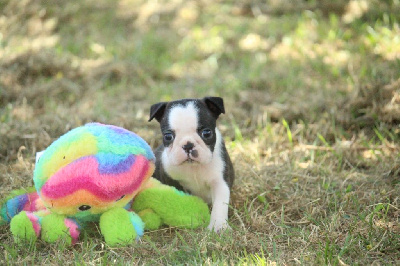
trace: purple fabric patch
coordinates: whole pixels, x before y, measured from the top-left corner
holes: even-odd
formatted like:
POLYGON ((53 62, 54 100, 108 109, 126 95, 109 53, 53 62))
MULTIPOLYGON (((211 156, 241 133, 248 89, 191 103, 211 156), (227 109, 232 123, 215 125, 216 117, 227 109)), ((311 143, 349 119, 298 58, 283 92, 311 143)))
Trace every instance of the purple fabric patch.
POLYGON ((136 159, 135 160, 136 156, 132 155, 132 154, 126 157, 127 156, 118 156, 111 154, 107 154, 101 153, 97 155, 96 154, 96 158, 99 163, 99 173, 102 174, 118 174, 126 172, 130 170, 131 166, 135 163, 136 159))
POLYGON ((7 201, 6 204, 7 216, 11 218, 12 217, 13 217, 20 212, 21 212, 28 201, 28 196, 27 194, 23 194, 15 197, 7 201))
POLYGON ((119 127, 113 126, 109 126, 110 129, 119 134, 129 134, 132 132, 130 132, 125 129, 119 127))

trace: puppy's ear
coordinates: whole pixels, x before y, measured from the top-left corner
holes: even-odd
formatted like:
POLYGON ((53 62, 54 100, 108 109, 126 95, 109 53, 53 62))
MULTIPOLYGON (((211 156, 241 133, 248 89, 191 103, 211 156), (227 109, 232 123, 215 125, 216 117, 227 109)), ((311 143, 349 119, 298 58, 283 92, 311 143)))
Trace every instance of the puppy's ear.
POLYGON ((214 116, 216 118, 218 118, 221 113, 225 113, 224 104, 223 99, 219 97, 206 97, 202 99, 206 105, 211 112, 214 116))
POLYGON ((162 102, 155 104, 151 106, 150 111, 150 115, 149 122, 154 118, 159 122, 160 122, 164 114, 167 104, 167 102, 162 102))

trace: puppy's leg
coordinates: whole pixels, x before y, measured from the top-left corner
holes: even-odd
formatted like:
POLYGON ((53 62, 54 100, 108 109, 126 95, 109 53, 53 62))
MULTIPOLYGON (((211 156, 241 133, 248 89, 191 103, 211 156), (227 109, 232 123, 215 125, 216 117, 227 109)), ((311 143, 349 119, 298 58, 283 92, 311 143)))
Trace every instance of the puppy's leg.
POLYGON ((208 226, 208 230, 213 230, 216 232, 226 229, 230 228, 227 222, 228 218, 228 211, 230 195, 230 190, 223 178, 219 178, 218 181, 214 182, 211 187, 212 199, 212 209, 210 223, 208 226))

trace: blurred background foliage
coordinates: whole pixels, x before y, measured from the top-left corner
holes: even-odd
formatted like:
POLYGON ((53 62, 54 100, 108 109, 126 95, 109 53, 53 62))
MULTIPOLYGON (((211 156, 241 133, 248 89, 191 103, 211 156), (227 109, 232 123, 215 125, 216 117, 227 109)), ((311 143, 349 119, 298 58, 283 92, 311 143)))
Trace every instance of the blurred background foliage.
POLYGON ((205 95, 217 95, 225 97, 229 117, 223 121, 227 129, 237 124, 248 138, 269 121, 301 121, 320 123, 321 119, 334 120, 346 129, 354 130, 383 123, 397 135, 399 130, 397 124, 400 120, 399 96, 400 42, 399 16, 400 4, 398 0, 308 1, 304 0, 232 1, 217 1, 161 0, 79 1, 1 0, 0 5, 0 155, 2 160, 15 159, 20 145, 31 146, 30 151, 45 148, 53 138, 71 128, 92 120, 120 125, 140 132, 155 128, 146 123, 149 106, 155 102, 187 97, 201 97, 205 95))

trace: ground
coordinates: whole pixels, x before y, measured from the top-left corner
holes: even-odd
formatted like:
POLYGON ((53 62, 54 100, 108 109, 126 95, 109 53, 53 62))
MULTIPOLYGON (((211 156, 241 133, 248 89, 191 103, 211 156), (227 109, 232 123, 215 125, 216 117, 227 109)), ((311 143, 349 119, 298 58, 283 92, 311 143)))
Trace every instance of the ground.
POLYGON ((14 244, 7 225, 0 228, 0 264, 106 264, 110 263, 171 264, 258 264, 262 265, 323 264, 346 265, 399 264, 400 251, 400 160, 399 156, 400 112, 400 4, 398 0, 308 1, 271 0, 263 1, 118 0, 78 1, 2 0, 0 7, 0 198, 4 197, 13 189, 32 185, 35 153, 46 148, 52 141, 72 128, 94 121, 122 126, 137 133, 154 147, 161 143, 157 122, 147 122, 150 105, 157 102, 189 97, 220 96, 224 98, 227 112, 218 121, 236 170, 236 178, 232 193, 229 221, 233 230, 222 234, 211 234, 205 230, 187 230, 168 228, 149 232, 135 245, 124 248, 109 248, 103 241, 97 230, 83 234, 81 242, 72 247, 59 243, 51 245, 41 242, 21 247, 14 244))

